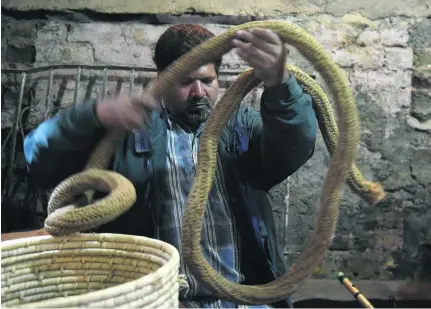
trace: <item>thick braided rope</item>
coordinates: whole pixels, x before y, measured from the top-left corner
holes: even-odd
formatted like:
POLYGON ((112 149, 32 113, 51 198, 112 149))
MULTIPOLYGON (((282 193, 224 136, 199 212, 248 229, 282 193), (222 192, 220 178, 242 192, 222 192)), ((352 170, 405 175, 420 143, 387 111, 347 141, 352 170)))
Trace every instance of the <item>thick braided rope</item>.
MULTIPOLYGON (((334 234, 338 218, 338 210, 341 188, 348 175, 355 158, 360 135, 359 121, 355 103, 352 93, 344 79, 340 70, 316 40, 299 27, 280 21, 259 21, 233 27, 221 35, 204 43, 181 59, 181 66, 194 66, 192 62, 203 63, 199 57, 206 54, 205 62, 214 56, 225 52, 237 30, 260 27, 274 30, 284 42, 297 48, 318 70, 334 95, 335 105, 339 121, 339 133, 337 146, 333 152, 323 187, 320 203, 320 212, 317 222, 315 232, 309 239, 305 249, 292 267, 289 273, 270 283, 257 286, 249 286, 232 283, 216 272, 205 259, 200 246, 202 223, 209 192, 212 186, 216 163, 216 152, 221 131, 226 124, 232 113, 241 100, 237 95, 245 88, 249 88, 253 81, 248 78, 239 78, 214 108, 203 132, 199 148, 197 172, 188 199, 183 220, 181 242, 184 259, 199 282, 204 283, 205 287, 220 297, 241 304, 256 304, 271 303, 282 299, 294 292, 298 284, 309 276, 314 268, 321 262, 334 234)), ((172 72, 180 66, 173 66, 172 72)))
POLYGON ((58 236, 71 234, 92 229, 104 224, 112 221, 130 208, 136 202, 136 194, 134 186, 130 181, 120 174, 115 172, 96 169, 89 169, 80 173, 73 175, 56 187, 51 195, 48 207, 49 214, 45 221, 45 229, 52 235, 58 236), (103 192, 111 192, 108 196, 84 207, 79 207, 73 204, 76 195, 94 189, 103 192))
MULTIPOLYGON (((312 96, 313 102, 313 108, 315 109, 319 127, 326 146, 331 156, 332 155, 338 142, 338 127, 335 118, 334 112, 328 99, 324 91, 316 81, 307 74, 295 66, 287 65, 289 71, 293 73, 298 81, 306 92, 312 96)), ((349 175, 347 179, 347 183, 354 192, 370 204, 373 205, 379 202, 385 197, 385 193, 381 184, 365 180, 364 177, 355 163, 353 163, 350 170, 349 175)))
POLYGON ((104 170, 108 167, 116 146, 116 142, 120 140, 124 133, 114 132, 109 132, 96 147, 89 159, 84 171, 71 176, 64 180, 55 188, 50 197, 48 204, 48 216, 45 221, 44 225, 47 232, 54 236, 62 236, 93 229, 112 221, 125 212, 136 202, 136 192, 132 183, 126 178, 120 174, 112 171, 104 170), (84 193, 88 201, 92 201, 94 190, 109 193, 106 197, 84 207, 80 207, 74 203, 76 196, 84 193))
MULTIPOLYGON (((85 170, 92 169, 90 174, 86 173, 75 175, 62 182, 54 191, 48 205, 48 214, 54 213, 46 222, 45 227, 51 235, 64 235, 95 228, 114 219, 125 211, 132 205, 115 192, 96 204, 97 208, 88 206, 84 208, 80 208, 75 211, 73 206, 65 207, 66 203, 70 203, 76 194, 82 193, 85 189, 97 189, 97 181, 87 179, 87 177, 96 177, 103 178, 105 174, 103 170, 108 167, 111 155, 115 150, 116 142, 121 135, 116 136, 109 134, 99 144, 88 161, 85 170), (69 190, 70 185, 74 187, 73 191, 69 190), (62 209, 54 215, 55 210, 62 209)), ((338 129, 332 107, 326 95, 318 83, 307 74, 297 67, 288 64, 287 67, 294 75, 306 92, 311 95, 319 126, 326 145, 331 155, 334 150, 338 140, 338 129)), ((379 184, 366 181, 357 167, 353 162, 347 181, 352 190, 371 204, 375 204, 385 196, 383 189, 379 184)), ((256 80, 250 84, 251 89, 234 86, 242 91, 236 95, 238 99, 242 98, 253 88, 260 83, 256 80)), ((92 201, 94 190, 85 191, 87 201, 92 201)), ((122 181, 129 191, 133 192, 131 185, 122 179, 122 181)), ((252 70, 243 73, 240 79, 248 78, 252 70)), ((104 186, 106 192, 115 191, 115 187, 104 186)), ((135 200, 132 197, 129 201, 135 200)))
MULTIPOLYGON (((289 273, 271 283, 259 286, 248 286, 233 284, 214 271, 205 259, 200 248, 200 241, 203 217, 208 196, 213 180, 216 162, 215 155, 221 131, 246 92, 258 84, 248 73, 244 74, 234 83, 214 109, 203 133, 199 148, 197 173, 188 200, 182 227, 182 248, 185 260, 200 281, 209 289, 221 297, 238 303, 251 304, 270 303, 281 299, 291 294, 299 283, 310 275, 312 270, 322 259, 331 242, 337 222, 340 191, 344 181, 349 179, 353 182, 362 180, 352 168, 356 154, 356 148, 359 142, 359 121, 353 96, 340 71, 316 40, 297 26, 280 21, 260 21, 247 23, 230 29, 224 33, 202 44, 185 55, 160 75, 154 89, 154 95, 158 98, 175 83, 202 65, 213 61, 230 50, 230 42, 237 30, 258 27, 271 29, 278 33, 285 43, 295 46, 319 71, 334 95, 336 111, 339 119, 339 133, 335 134, 334 128, 321 132, 333 135, 327 139, 332 157, 324 183, 320 203, 320 211, 315 232, 308 241, 308 245, 291 269, 289 273)), ((126 200, 126 195, 114 194, 122 186, 130 186, 130 182, 125 182, 115 187, 113 183, 101 185, 98 179, 99 189, 112 190, 111 194, 98 204, 108 218, 112 219, 113 207, 127 209, 135 198, 131 191, 132 199, 126 200)), ((87 167, 96 175, 103 178, 102 170, 97 170, 92 167, 106 168, 115 148, 108 142, 114 135, 108 134, 96 149, 87 167)), ((59 221, 78 209, 63 211, 55 220, 59 221)), ((313 86, 308 89, 314 99, 320 92, 320 88, 313 86)), ((52 209, 60 207, 59 192, 50 199, 57 202, 52 209)), ((68 226, 62 228, 70 233, 74 228, 69 219, 68 226)), ((369 190, 362 183, 356 187, 363 193, 369 190)), ((300 81, 301 70, 292 70, 300 81)), ((88 185, 79 185, 83 191, 89 190, 88 185)), ((70 193, 61 202, 70 201, 70 193)), ((84 208, 80 214, 86 214, 86 209, 96 204, 84 208)), ((68 191, 59 187, 58 192, 68 191)), ((84 230, 82 223, 77 230, 84 230)), ((93 225, 90 221, 85 228, 93 225)), ((72 183, 78 180, 70 178, 72 183)), ((89 174, 82 174, 85 179, 89 174)), ((77 221, 84 219, 80 217, 77 221)))

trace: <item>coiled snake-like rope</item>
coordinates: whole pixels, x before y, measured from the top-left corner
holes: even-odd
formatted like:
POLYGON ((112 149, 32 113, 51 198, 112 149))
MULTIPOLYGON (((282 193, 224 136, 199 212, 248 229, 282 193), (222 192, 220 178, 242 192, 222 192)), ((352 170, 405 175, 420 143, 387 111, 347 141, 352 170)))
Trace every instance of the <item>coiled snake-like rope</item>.
MULTIPOLYGON (((354 97, 339 68, 315 39, 297 26, 283 21, 267 20, 248 23, 233 27, 221 34, 208 40, 185 55, 160 75, 153 90, 154 97, 159 98, 177 81, 201 66, 214 61, 231 49, 231 41, 237 30, 257 27, 270 29, 276 32, 284 43, 292 45, 312 63, 328 85, 334 97, 335 108, 338 118, 338 129, 332 109, 322 89, 313 79, 296 67, 289 65, 289 69, 295 76, 306 92, 312 96, 320 128, 331 157, 320 200, 320 211, 314 232, 309 238, 307 245, 288 273, 268 284, 253 286, 234 284, 217 273, 206 260, 201 250, 200 243, 202 223, 209 192, 212 186, 216 163, 216 153, 221 132, 237 106, 248 92, 260 82, 253 77, 251 69, 242 74, 214 107, 201 138, 198 155, 198 165, 196 175, 187 202, 181 230, 183 258, 199 281, 221 298, 240 304, 257 304, 272 303, 282 299, 294 292, 298 284, 308 277, 312 271, 322 260, 335 232, 338 218, 341 190, 345 181, 358 194, 373 204, 384 197, 381 186, 366 181, 354 163, 360 138, 360 126, 354 97)), ((122 139, 109 133, 95 149, 85 170, 81 173, 71 176, 56 187, 51 196, 48 209, 49 215, 45 222, 46 230, 53 235, 69 234, 94 228, 112 220, 131 207, 137 198, 133 185, 123 176, 111 171, 106 171, 118 140, 122 139), (62 207, 73 202, 75 194, 94 189, 111 192, 108 196, 82 208, 72 206, 62 207)))

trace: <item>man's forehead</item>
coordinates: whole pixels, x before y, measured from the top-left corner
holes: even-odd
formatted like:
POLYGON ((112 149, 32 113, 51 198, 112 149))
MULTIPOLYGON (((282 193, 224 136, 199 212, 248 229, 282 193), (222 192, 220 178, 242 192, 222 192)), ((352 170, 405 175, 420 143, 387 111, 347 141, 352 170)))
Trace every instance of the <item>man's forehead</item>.
POLYGON ((205 76, 215 76, 216 74, 214 64, 208 64, 200 67, 191 73, 189 75, 190 78, 199 78, 205 76))

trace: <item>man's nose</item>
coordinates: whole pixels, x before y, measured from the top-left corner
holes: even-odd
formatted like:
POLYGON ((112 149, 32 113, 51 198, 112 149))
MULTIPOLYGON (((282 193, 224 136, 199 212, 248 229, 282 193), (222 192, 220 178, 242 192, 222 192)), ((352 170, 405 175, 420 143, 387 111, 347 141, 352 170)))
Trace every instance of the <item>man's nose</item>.
POLYGON ((193 82, 191 86, 191 95, 195 97, 200 97, 200 98, 205 96, 204 88, 202 82, 198 80, 197 80, 193 82))

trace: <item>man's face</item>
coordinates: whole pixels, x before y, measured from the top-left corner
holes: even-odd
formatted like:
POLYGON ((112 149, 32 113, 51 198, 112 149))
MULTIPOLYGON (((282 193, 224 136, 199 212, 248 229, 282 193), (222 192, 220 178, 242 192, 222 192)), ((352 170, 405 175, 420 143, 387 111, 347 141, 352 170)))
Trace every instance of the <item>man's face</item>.
POLYGON ((218 82, 214 64, 208 64, 191 73, 187 78, 176 85, 174 85, 165 98, 166 103, 169 111, 183 122, 188 125, 195 127, 199 126, 203 122, 207 120, 216 101, 218 96, 218 82))

